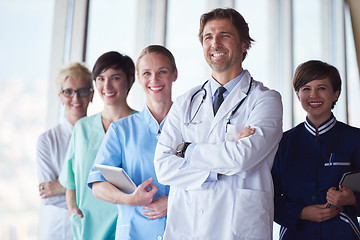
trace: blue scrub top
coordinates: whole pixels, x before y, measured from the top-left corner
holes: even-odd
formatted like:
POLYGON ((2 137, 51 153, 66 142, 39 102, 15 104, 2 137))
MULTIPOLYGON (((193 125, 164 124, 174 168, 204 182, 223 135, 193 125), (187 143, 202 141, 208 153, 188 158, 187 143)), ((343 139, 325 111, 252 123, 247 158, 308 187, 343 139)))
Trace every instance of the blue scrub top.
POLYGON ((325 222, 319 223, 298 219, 303 208, 309 205, 326 203, 326 194, 329 188, 334 187, 338 187, 342 175, 346 172, 360 169, 360 129, 352 127, 343 123, 339 122, 333 116, 322 124, 317 130, 308 119, 303 123, 284 133, 282 140, 281 140, 272 171, 275 190, 275 221, 281 225, 280 236, 284 239, 298 240, 296 239, 356 239, 356 232, 360 233, 356 216, 360 216, 360 193, 354 192, 357 202, 357 207, 353 206, 344 206, 341 214, 325 222))
MULTIPOLYGON (((158 183, 154 168, 154 155, 159 136, 165 120, 159 125, 146 106, 143 111, 112 123, 103 141, 96 158, 95 163, 123 168, 136 185, 140 184, 151 177, 153 178, 153 184, 158 188, 158 192, 155 194, 154 199, 161 196, 168 196, 169 192, 169 187, 158 183)), ((118 204, 118 215, 116 235, 116 239, 161 239, 164 233, 166 222, 166 217, 158 219, 150 220, 142 214, 145 210, 138 206, 131 206, 118 204)), ((102 181, 107 181, 94 165, 88 177, 88 184, 91 188, 93 182, 102 181)))

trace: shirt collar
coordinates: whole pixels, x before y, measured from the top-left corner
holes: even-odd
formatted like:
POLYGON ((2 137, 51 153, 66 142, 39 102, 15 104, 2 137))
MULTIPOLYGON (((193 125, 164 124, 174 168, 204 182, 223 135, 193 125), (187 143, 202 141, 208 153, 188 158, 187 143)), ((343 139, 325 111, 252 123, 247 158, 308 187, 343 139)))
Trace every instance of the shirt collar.
MULTIPOLYGON (((243 69, 242 70, 241 74, 236 77, 224 85, 223 87, 225 87, 227 91, 224 93, 224 97, 226 97, 235 87, 240 81, 243 76, 245 72, 243 69)), ((210 88, 212 96, 213 97, 214 97, 216 90, 221 86, 212 76, 210 79, 210 88)))
MULTIPOLYGON (((332 114, 330 118, 319 126, 318 130, 318 134, 321 135, 327 132, 332 129, 335 125, 337 121, 334 115, 332 114)), ((316 128, 310 121, 306 116, 306 119, 304 123, 305 128, 313 135, 316 136, 316 128)))
POLYGON ((163 120, 159 125, 151 113, 147 106, 145 106, 143 112, 144 117, 145 121, 147 124, 150 130, 153 134, 161 134, 158 132, 161 132, 165 121, 166 120, 166 116, 163 120))
POLYGON ((66 118, 65 116, 64 121, 65 126, 68 130, 68 131, 72 132, 73 130, 73 126, 66 118))

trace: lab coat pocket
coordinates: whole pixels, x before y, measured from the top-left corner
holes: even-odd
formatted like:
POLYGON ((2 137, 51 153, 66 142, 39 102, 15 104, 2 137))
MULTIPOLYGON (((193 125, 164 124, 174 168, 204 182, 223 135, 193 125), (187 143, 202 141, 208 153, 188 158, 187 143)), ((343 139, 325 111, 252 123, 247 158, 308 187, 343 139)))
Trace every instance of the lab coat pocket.
POLYGON ((237 136, 244 127, 243 128, 243 124, 227 124, 226 128, 225 139, 227 141, 235 141, 235 140, 237 136))
POLYGON ((234 213, 232 225, 235 236, 240 236, 245 239, 271 239, 272 230, 273 210, 273 199, 271 194, 269 193, 247 189, 237 189, 236 195, 236 199, 233 213, 234 213))

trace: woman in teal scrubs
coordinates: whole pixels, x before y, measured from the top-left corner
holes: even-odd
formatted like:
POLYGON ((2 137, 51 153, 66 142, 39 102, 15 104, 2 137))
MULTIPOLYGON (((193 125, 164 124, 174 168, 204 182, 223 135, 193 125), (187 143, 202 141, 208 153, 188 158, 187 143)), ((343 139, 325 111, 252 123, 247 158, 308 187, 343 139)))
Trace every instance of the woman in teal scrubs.
POLYGON ((95 163, 123 168, 138 187, 133 193, 127 194, 118 189, 105 180, 102 174, 94 167, 89 175, 88 183, 93 190, 95 196, 110 203, 117 204, 118 212, 116 239, 148 240, 153 239, 162 239, 166 225, 167 205, 169 186, 165 186, 159 183, 156 176, 153 162, 156 145, 169 110, 172 104, 171 95, 172 84, 177 78, 177 70, 174 58, 170 51, 162 46, 152 45, 143 50, 137 62, 137 77, 145 92, 146 98, 146 104, 142 112, 119 120, 112 125, 106 135, 97 155, 95 163))
POLYGON ((127 103, 126 99, 129 91, 134 81, 135 66, 130 57, 122 55, 117 52, 107 52, 98 58, 93 69, 93 78, 99 94, 104 103, 104 107, 103 111, 92 116, 83 118, 75 124, 73 134, 71 138, 60 177, 60 182, 66 189, 66 199, 69 212, 71 216, 73 233, 75 239, 115 239, 117 211, 115 206, 99 199, 95 198, 91 191, 87 186, 87 178, 103 138, 111 123, 121 118, 128 116, 135 112, 127 103))

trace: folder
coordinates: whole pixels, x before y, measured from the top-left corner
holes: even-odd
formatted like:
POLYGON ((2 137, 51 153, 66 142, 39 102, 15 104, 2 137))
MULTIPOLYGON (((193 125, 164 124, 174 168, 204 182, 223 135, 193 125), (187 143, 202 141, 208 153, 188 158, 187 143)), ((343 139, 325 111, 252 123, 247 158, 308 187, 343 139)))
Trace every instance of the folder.
POLYGON ((360 192, 360 170, 356 170, 358 171, 353 171, 344 173, 341 180, 339 184, 347 187, 354 191, 360 192))

